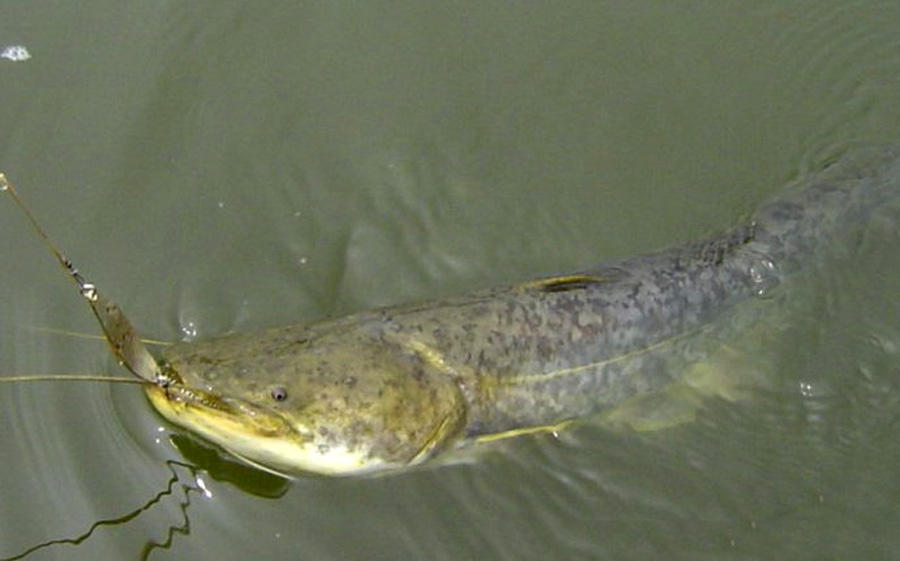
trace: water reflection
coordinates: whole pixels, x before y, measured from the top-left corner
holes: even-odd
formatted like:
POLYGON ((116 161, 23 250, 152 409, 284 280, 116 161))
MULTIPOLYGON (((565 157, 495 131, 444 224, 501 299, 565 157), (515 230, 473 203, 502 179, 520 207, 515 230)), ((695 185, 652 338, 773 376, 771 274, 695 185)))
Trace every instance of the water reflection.
POLYGON ((68 546, 76 546, 94 537, 95 533, 107 527, 115 527, 130 523, 147 511, 163 501, 176 501, 182 514, 182 524, 170 526, 166 531, 166 538, 163 542, 148 541, 143 547, 138 557, 142 560, 147 559, 154 549, 167 549, 171 547, 176 534, 185 535, 190 534, 190 523, 188 512, 191 502, 190 493, 203 493, 204 489, 196 485, 197 468, 183 462, 167 461, 167 466, 172 475, 166 488, 135 509, 119 517, 95 521, 84 533, 74 537, 54 539, 34 545, 11 557, 4 558, 0 561, 18 561, 49 548, 64 548, 68 546), (188 483, 193 476, 195 483, 188 483))

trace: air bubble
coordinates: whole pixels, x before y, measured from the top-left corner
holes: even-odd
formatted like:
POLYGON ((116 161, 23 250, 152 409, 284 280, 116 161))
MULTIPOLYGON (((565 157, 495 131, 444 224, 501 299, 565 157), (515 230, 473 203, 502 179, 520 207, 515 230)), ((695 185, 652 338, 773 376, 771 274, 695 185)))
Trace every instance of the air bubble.
POLYGON ((187 340, 191 340, 197 337, 198 333, 198 329, 196 325, 193 321, 188 321, 180 327, 183 335, 187 340))
POLYGON ((805 382, 799 382, 799 389, 802 396, 807 397, 812 397, 814 394, 814 390, 812 384, 805 382))
POLYGON ((779 282, 776 266, 772 260, 766 258, 762 258, 750 265, 749 271, 750 279, 754 286, 754 291, 757 296, 765 297, 779 282))
POLYGON ((15 62, 23 62, 28 60, 32 57, 26 47, 22 45, 11 45, 4 48, 0 54, 0 58, 6 59, 15 62))

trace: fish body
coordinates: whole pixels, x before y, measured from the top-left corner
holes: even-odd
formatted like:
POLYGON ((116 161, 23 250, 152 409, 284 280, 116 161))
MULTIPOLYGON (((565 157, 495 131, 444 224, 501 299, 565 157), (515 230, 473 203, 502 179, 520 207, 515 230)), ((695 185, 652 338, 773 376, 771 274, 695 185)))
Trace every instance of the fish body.
POLYGON ((873 159, 843 161, 762 206, 752 217, 723 234, 651 254, 610 262, 592 269, 432 302, 368 311, 305 326, 290 326, 175 345, 166 349, 161 366, 176 382, 171 387, 147 386, 148 398, 163 416, 259 466, 283 473, 309 472, 351 474, 398 468, 419 462, 473 439, 560 423, 611 408, 635 396, 657 392, 678 377, 693 336, 740 303, 771 291, 836 239, 861 224, 877 207, 900 196, 900 164, 892 151, 873 159))

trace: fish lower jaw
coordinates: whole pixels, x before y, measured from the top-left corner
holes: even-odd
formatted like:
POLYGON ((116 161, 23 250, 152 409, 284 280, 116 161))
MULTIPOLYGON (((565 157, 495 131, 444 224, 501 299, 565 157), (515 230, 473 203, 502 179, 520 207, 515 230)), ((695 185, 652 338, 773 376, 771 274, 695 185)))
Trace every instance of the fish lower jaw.
MULTIPOLYGON (((255 443, 252 447, 252 453, 248 454, 246 450, 233 450, 236 456, 249 463, 265 468, 274 469, 282 473, 296 474, 301 473, 313 473, 332 476, 353 476, 396 467, 381 460, 356 451, 349 450, 343 447, 330 446, 326 453, 315 446, 300 446, 273 441, 264 443, 255 443)), ((234 448, 230 442, 226 449, 230 451, 234 448)))
POLYGON ((224 434, 196 427, 186 427, 213 443, 218 445, 239 459, 255 467, 281 475, 296 475, 304 473, 312 473, 333 476, 356 475, 389 469, 395 466, 356 450, 350 450, 342 446, 320 447, 310 443, 300 444, 292 440, 248 435, 224 434))
POLYGON ((239 459, 255 467, 281 475, 289 474, 312 473, 327 475, 352 475, 385 469, 391 466, 380 459, 371 457, 357 450, 349 450, 342 446, 319 447, 312 443, 300 443, 290 438, 263 436, 224 429, 208 422, 192 423, 190 419, 178 418, 169 420, 217 445, 239 459))
POLYGON ((241 460, 258 468, 281 475, 304 473, 314 473, 326 475, 355 475, 397 468, 396 464, 389 462, 358 449, 352 449, 340 444, 321 445, 311 441, 299 441, 295 435, 273 436, 262 435, 251 430, 242 429, 242 425, 237 421, 199 413, 181 403, 167 399, 164 391, 151 386, 147 392, 150 402, 159 413, 170 422, 220 447, 241 460))

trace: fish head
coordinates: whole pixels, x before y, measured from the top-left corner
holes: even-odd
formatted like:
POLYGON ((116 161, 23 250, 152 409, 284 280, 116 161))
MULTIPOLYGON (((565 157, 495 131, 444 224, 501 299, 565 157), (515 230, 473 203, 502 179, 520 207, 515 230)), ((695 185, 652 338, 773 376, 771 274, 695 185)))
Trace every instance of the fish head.
POLYGON ((255 466, 286 475, 307 472, 335 475, 350 475, 395 469, 420 462, 457 440, 465 423, 466 409, 460 388, 454 380, 416 352, 372 334, 371 330, 349 329, 310 338, 289 327, 247 335, 237 335, 171 346, 165 353, 162 367, 173 382, 167 386, 146 386, 151 404, 168 420, 196 434, 255 466))

